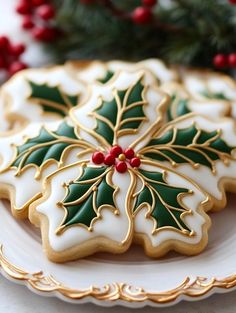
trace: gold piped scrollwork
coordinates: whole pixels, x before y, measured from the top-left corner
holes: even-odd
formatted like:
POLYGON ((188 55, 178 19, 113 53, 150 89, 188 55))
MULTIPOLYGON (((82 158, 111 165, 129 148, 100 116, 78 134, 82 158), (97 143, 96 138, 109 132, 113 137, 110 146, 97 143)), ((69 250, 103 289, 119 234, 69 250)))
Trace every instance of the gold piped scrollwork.
POLYGON ((157 304, 161 304, 170 303, 176 300, 181 296, 186 296, 192 298, 202 297, 208 293, 214 288, 223 289, 227 290, 236 286, 236 274, 227 277, 222 279, 199 277, 192 279, 188 277, 178 286, 176 288, 162 292, 148 292, 142 288, 129 285, 125 283, 110 283, 100 287, 92 286, 87 289, 80 290, 70 288, 62 284, 51 276, 52 275, 44 276, 43 271, 32 273, 30 273, 12 264, 4 255, 3 250, 3 246, 0 246, 0 266, 3 272, 13 279, 19 281, 23 281, 36 291, 45 293, 56 292, 68 299, 75 300, 79 300, 87 297, 91 297, 97 300, 104 301, 113 301, 122 300, 126 302, 145 302, 150 301, 157 304))

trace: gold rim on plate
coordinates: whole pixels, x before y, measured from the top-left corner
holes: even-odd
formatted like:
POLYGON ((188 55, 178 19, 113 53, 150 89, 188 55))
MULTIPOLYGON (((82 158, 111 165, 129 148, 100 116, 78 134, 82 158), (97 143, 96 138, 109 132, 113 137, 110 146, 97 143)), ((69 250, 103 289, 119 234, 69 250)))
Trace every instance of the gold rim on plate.
POLYGON ((163 292, 149 292, 144 290, 143 288, 135 287, 125 283, 110 283, 100 287, 92 286, 87 289, 82 290, 69 288, 59 282, 50 275, 44 276, 43 271, 32 273, 30 273, 12 264, 4 255, 2 244, 0 247, 0 267, 3 271, 6 274, 11 278, 17 281, 22 281, 26 283, 36 291, 43 292, 57 292, 66 298, 73 300, 79 300, 87 297, 91 297, 97 300, 104 301, 111 301, 122 300, 128 302, 143 302, 150 301, 157 304, 161 304, 173 302, 181 296, 187 296, 192 298, 204 296, 214 288, 225 289, 230 289, 236 286, 236 274, 222 279, 211 278, 211 279, 203 277, 196 277, 193 281, 189 276, 177 287, 171 290, 163 292))

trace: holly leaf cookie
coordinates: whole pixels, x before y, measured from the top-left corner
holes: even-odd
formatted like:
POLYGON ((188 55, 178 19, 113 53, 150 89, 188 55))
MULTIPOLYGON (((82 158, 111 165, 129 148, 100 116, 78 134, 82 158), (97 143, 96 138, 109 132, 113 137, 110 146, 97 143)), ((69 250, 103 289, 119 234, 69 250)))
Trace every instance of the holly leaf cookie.
MULTIPOLYGON (((66 70, 64 66, 59 66, 55 67, 42 69, 27 69, 15 75, 1 87, 0 100, 4 104, 3 113, 2 113, 8 123, 8 128, 14 128, 14 124, 22 126, 34 121, 39 122, 47 122, 60 120, 67 116, 70 109, 78 104, 82 100, 86 93, 86 86, 81 82, 72 78, 66 70)), ((1 129, 5 131, 5 127, 1 129)))
POLYGON ((90 153, 89 161, 85 159, 62 168, 47 177, 44 184, 43 196, 31 204, 29 212, 30 220, 42 229, 43 243, 49 258, 54 261, 61 262, 86 256, 98 251, 120 252, 125 251, 133 240, 143 245, 147 254, 154 257, 159 257, 172 250, 187 254, 198 254, 206 245, 210 220, 206 212, 213 206, 223 207, 225 199, 225 188, 235 177, 236 160, 234 155, 236 136, 232 119, 223 119, 211 120, 199 114, 189 113, 167 123, 166 118, 169 98, 161 98, 160 90, 151 88, 141 70, 134 73, 121 72, 107 84, 92 88, 90 96, 84 104, 71 110, 71 117, 78 128, 80 137, 96 147, 96 152, 90 153), (95 245, 95 237, 100 244, 95 245), (224 184, 220 183, 224 177, 224 184), (124 115, 129 111, 129 116, 124 115))
POLYGON ((136 63, 132 62, 128 62, 116 60, 107 62, 95 61, 90 62, 88 61, 71 61, 67 62, 65 66, 70 73, 74 77, 80 81, 87 83, 91 83, 98 82, 104 84, 110 81, 114 76, 114 74, 120 71, 130 71, 130 72, 144 69, 145 70, 150 72, 155 78, 155 82, 158 86, 164 83, 178 80, 178 74, 175 70, 170 68, 164 64, 161 60, 157 59, 148 59, 136 63))
POLYGON ((194 94, 189 93, 187 89, 181 84, 176 82, 168 82, 162 85, 161 84, 161 89, 165 92, 170 95, 171 99, 167 111, 166 117, 167 121, 171 121, 176 118, 180 117, 189 113, 193 113, 201 114, 206 116, 215 117, 222 117, 230 115, 231 107, 229 101, 222 101, 222 99, 204 98, 206 97, 197 98, 192 95, 194 94))
POLYGON ((33 122, 16 134, 0 137, 1 153, 0 177, 1 193, 2 197, 10 198, 13 215, 22 218, 27 217, 29 204, 40 195, 42 187, 43 178, 57 169, 69 163, 77 161, 80 155, 92 151, 93 147, 88 143, 83 141, 79 136, 76 128, 68 118, 58 122, 51 122, 46 124, 33 122))
MULTIPOLYGON (((234 78, 233 80, 230 76, 224 75, 216 72, 210 71, 190 70, 182 71, 181 76, 182 85, 186 90, 189 94, 191 98, 197 101, 202 101, 210 103, 216 104, 216 106, 222 106, 229 107, 227 115, 236 118, 236 84, 234 78)), ((212 110, 210 114, 214 114, 214 110, 212 110)))

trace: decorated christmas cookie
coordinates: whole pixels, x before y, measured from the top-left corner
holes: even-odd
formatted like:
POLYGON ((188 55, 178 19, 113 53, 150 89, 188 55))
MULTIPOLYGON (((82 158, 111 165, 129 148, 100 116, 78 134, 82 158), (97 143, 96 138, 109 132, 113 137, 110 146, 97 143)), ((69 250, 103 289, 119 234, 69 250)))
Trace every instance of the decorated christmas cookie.
POLYGON ((175 82, 168 82, 161 85, 161 89, 165 92, 170 95, 171 99, 167 111, 167 120, 170 121, 176 118, 192 112, 203 115, 213 117, 220 117, 229 115, 231 110, 231 106, 229 102, 224 101, 216 99, 200 98, 196 98, 185 89, 184 86, 179 83, 175 82))
POLYGON ((236 168, 235 151, 236 135, 233 120, 225 118, 211 120, 199 114, 191 113, 167 122, 166 117, 169 99, 156 88, 149 84, 148 76, 142 70, 131 73, 119 71, 108 84, 94 85, 91 89, 90 97, 81 105, 72 109, 70 115, 77 129, 78 143, 82 140, 91 146, 91 150, 80 154, 79 161, 71 163, 54 172, 45 179, 42 197, 32 203, 29 210, 29 218, 33 223, 41 228, 44 248, 49 258, 54 261, 61 262, 83 257, 98 251, 120 252, 125 251, 133 240, 143 245, 147 254, 154 257, 162 256, 171 249, 186 254, 197 254, 207 245, 207 232, 211 222, 206 213, 211 207, 222 208, 225 204, 225 190, 236 183, 236 168))
POLYGON ((83 81, 86 83, 92 83, 95 81, 102 83, 108 82, 113 76, 115 72, 122 70, 131 71, 143 69, 150 71, 156 79, 156 84, 160 85, 160 84, 171 81, 178 81, 178 76, 177 71, 169 68, 159 59, 149 59, 136 63, 120 61, 111 61, 107 62, 95 61, 91 62, 81 61, 71 61, 66 64, 67 69, 78 79, 83 81))
MULTIPOLYGON (((42 183, 43 179, 57 169, 73 162, 80 160, 81 155, 85 154, 89 151, 89 159, 91 154, 96 151, 100 143, 88 134, 84 133, 82 128, 79 129, 78 123, 74 124, 69 118, 63 120, 61 116, 57 122, 31 122, 19 132, 8 135, 4 135, 0 136, 1 155, 0 176, 1 196, 10 197, 13 214, 19 217, 26 217, 29 204, 40 195, 42 183), (81 136, 85 137, 84 141, 81 136)), ((164 103, 168 101, 168 96, 159 91, 153 85, 154 78, 150 73, 142 71, 133 73, 122 72, 112 84, 108 88, 100 84, 91 86, 91 92, 92 96, 90 101, 94 101, 98 105, 103 94, 107 102, 113 97, 113 88, 117 88, 122 93, 124 89, 132 88, 133 81, 140 80, 136 87, 135 92, 140 92, 138 102, 141 98, 143 93, 152 104, 153 109, 151 119, 158 122, 161 115, 159 110, 164 109, 164 103), (156 107, 159 102, 160 106, 156 112, 156 107)), ((128 110, 124 115, 127 121, 127 125, 124 125, 121 132, 125 133, 131 117, 131 126, 134 123, 139 125, 146 118, 142 112, 142 105, 134 105, 133 110, 128 110), (142 116, 132 118, 136 111, 142 116)), ((101 131, 107 131, 101 123, 101 131)), ((132 100, 135 104, 137 102, 132 100)))
MULTIPOLYGON (((2 116, 5 116, 6 123, 8 123, 8 129, 18 125, 19 126, 26 125, 30 122, 35 121, 40 122, 55 121, 59 120, 68 115, 69 110, 83 100, 86 90, 86 86, 77 80, 74 79, 69 75, 64 66, 56 66, 56 67, 41 69, 30 69, 22 71, 17 74, 1 87, 0 102, 4 104, 2 116)), ((0 130, 5 130, 6 126, 2 124, 0 130)))
MULTIPOLYGON (((230 107, 229 115, 236 118, 236 83, 231 77, 221 74, 209 71, 191 70, 181 71, 182 85, 187 91, 190 95, 190 97, 198 101, 204 101, 221 104, 230 107)), ((212 110, 212 114, 214 114, 214 110, 212 110)))

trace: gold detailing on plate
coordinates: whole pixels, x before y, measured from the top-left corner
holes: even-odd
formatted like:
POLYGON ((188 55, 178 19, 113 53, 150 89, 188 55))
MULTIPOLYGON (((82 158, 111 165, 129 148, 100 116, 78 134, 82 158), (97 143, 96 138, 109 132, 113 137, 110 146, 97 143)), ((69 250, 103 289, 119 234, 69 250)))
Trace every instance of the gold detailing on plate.
POLYGON ((208 293, 213 289, 216 288, 224 290, 229 290, 236 286, 236 274, 220 279, 214 278, 198 277, 191 279, 190 277, 186 277, 182 283, 175 288, 167 291, 159 292, 150 292, 140 287, 136 287, 126 283, 120 283, 116 282, 107 284, 101 287, 91 286, 86 289, 73 289, 64 285, 50 275, 46 276, 44 275, 43 271, 32 273, 26 271, 12 264, 4 255, 2 245, 0 248, 0 267, 5 274, 14 280, 23 282, 36 291, 40 292, 49 293, 56 292, 67 299, 74 300, 78 300, 90 297, 100 301, 113 301, 121 300, 127 302, 141 303, 149 301, 161 305, 161 304, 170 303, 181 297, 185 296, 192 298, 202 297, 208 293))

